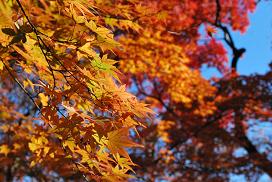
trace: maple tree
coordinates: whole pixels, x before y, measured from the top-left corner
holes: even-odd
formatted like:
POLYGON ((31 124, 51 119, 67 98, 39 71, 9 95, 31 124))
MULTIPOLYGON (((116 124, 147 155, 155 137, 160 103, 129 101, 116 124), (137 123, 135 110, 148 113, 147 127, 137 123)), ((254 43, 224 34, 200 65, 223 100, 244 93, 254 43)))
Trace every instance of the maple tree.
POLYGON ((143 1, 134 0, 0 0, 0 94, 0 129, 1 133, 0 154, 0 180, 10 181, 27 177, 35 178, 39 181, 74 180, 93 181, 123 181, 130 179, 149 181, 161 180, 178 181, 227 181, 231 174, 243 174, 250 180, 262 173, 272 176, 272 163, 269 159, 269 148, 263 153, 247 136, 250 120, 258 122, 271 122, 271 70, 265 74, 245 76, 237 74, 238 61, 245 52, 245 48, 237 48, 229 30, 244 32, 249 24, 248 13, 254 11, 257 2, 250 0, 196 0, 172 1, 152 0, 143 1), (203 65, 216 68, 222 76, 208 80, 200 73, 203 65), (240 157, 235 156, 233 152, 242 148, 247 154, 240 157), (228 60, 226 46, 232 51, 232 60, 228 60), (222 33, 223 41, 216 38, 216 33, 222 33), (204 39, 198 29, 205 27, 204 39))
POLYGON ((272 177, 271 146, 271 140, 255 142, 251 140, 247 134, 250 128, 264 122, 271 122, 271 68, 265 75, 255 74, 248 76, 239 75, 237 71, 238 61, 247 50, 237 47, 231 35, 231 30, 245 32, 249 24, 248 13, 254 11, 257 2, 251 0, 233 1, 155 1, 149 0, 147 4, 148 10, 160 13, 150 17, 139 18, 139 23, 143 28, 140 34, 127 34, 119 40, 124 46, 124 51, 120 51, 120 68, 126 74, 133 91, 137 96, 145 101, 159 116, 145 129, 140 132, 140 142, 145 144, 144 150, 135 149, 133 153, 133 161, 143 167, 135 169, 138 179, 145 181, 228 181, 232 175, 243 175, 250 181, 255 180, 264 173, 272 177), (217 69, 222 76, 208 80, 201 74, 201 68, 205 65, 217 69), (231 50, 232 58, 228 60, 226 47, 231 50), (206 32, 202 33, 198 30, 204 26, 206 32), (223 39, 217 39, 217 32, 223 39), (240 151, 240 155, 236 155, 236 151, 240 151), (255 124, 250 123, 255 120, 255 124))
POLYGON ((114 40, 112 31, 104 26, 106 17, 95 14, 95 2, 85 1, 26 1, 0 1, 1 53, 1 143, 0 149, 1 157, 1 180, 24 179, 25 176, 35 177, 39 181, 57 180, 61 178, 66 179, 74 179, 118 181, 128 178, 134 164, 127 153, 126 148, 131 147, 142 147, 128 138, 130 129, 136 130, 136 126, 143 126, 143 120, 152 112, 142 103, 138 102, 135 97, 127 92, 119 79, 120 72, 114 67, 115 61, 107 57, 113 48, 120 46, 118 42, 114 40), (93 12, 89 10, 93 8, 93 12))

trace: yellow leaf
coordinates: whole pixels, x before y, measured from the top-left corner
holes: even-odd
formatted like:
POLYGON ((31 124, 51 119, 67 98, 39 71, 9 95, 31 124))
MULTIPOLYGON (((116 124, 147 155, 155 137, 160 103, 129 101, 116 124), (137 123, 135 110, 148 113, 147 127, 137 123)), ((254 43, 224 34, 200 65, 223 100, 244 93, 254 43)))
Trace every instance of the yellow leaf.
POLYGON ((33 152, 38 149, 40 148, 40 146, 34 143, 29 143, 28 145, 30 150, 33 152))
POLYGON ((44 156, 46 156, 50 149, 49 147, 44 147, 44 156))
MULTIPOLYGON (((90 42, 87 43, 82 46, 83 47, 78 48, 79 50, 87 54, 87 56, 91 56, 91 57, 99 59, 97 58, 99 58, 99 54, 94 51, 91 47, 90 42)), ((81 52, 77 52, 78 56, 78 59, 82 58, 82 54, 79 53, 81 52)))
POLYGON ((49 156, 52 158, 54 158, 54 153, 51 153, 49 156))
POLYGON ((49 143, 48 142, 47 138, 46 138, 42 136, 37 139, 37 144, 41 145, 45 144, 49 143))
POLYGON ((40 93, 39 96, 41 100, 41 102, 43 106, 47 106, 48 105, 48 101, 49 99, 47 95, 46 97, 44 93, 40 93))
POLYGON ((70 159, 73 157, 70 155, 66 156, 64 157, 70 159))
POLYGON ((160 20, 165 20, 167 18, 168 14, 166 11, 162 11, 157 14, 157 18, 160 20))
POLYGON ((75 140, 68 140, 64 141, 64 144, 62 145, 67 146, 68 146, 69 149, 73 152, 74 152, 76 145, 74 141, 75 140))
POLYGON ((35 161, 31 161, 30 166, 31 167, 35 166, 36 162, 35 164, 35 161))
POLYGON ((21 145, 17 143, 14 143, 13 145, 15 150, 22 148, 21 147, 21 145))
POLYGON ((96 31, 97 27, 94 21, 90 20, 92 21, 86 22, 85 21, 85 25, 89 28, 94 32, 96 31))
POLYGON ((135 173, 135 171, 129 166, 135 165, 135 164, 126 158, 122 157, 120 157, 120 156, 117 152, 117 155, 113 155, 114 157, 114 158, 120 167, 125 170, 129 170, 135 173))
POLYGON ((25 72, 29 74, 33 72, 32 71, 29 67, 26 67, 25 70, 25 72))
POLYGON ((129 137, 129 129, 131 128, 122 128, 108 133, 108 137, 107 146, 112 153, 115 154, 119 153, 122 157, 123 156, 129 159, 131 159, 130 158, 126 150, 125 151, 125 147, 142 147, 142 146, 138 144, 131 141, 129 137))
POLYGON ((78 153, 82 156, 81 163, 88 162, 90 161, 89 155, 87 151, 80 149, 76 151, 78 152, 76 153, 78 153))
POLYGON ((6 157, 10 151, 9 147, 7 147, 9 146, 5 144, 1 146, 0 147, 0 153, 4 154, 6 157))
POLYGON ((1 61, 0 64, 0 70, 3 70, 4 65, 1 61))

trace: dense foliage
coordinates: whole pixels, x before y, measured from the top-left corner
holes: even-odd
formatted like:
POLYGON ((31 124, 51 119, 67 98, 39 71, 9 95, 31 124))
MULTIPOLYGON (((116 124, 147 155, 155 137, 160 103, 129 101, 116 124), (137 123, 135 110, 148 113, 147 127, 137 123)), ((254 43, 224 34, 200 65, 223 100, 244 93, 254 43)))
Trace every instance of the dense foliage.
POLYGON ((231 30, 245 32, 249 24, 248 13, 253 12, 257 4, 254 0, 174 0, 168 1, 154 0, 0 0, 0 137, 0 181, 24 180, 28 177, 43 181, 75 180, 90 181, 125 181, 129 179, 137 181, 228 181, 231 174, 242 174, 250 181, 256 179, 264 173, 272 177, 271 140, 251 141, 247 134, 251 126, 263 122, 272 122, 272 99, 271 70, 262 75, 257 74, 248 76, 239 75, 237 69, 239 60, 246 50, 237 47, 231 35, 231 30), (217 69, 221 76, 208 79, 204 78, 201 72, 203 65, 217 69), (226 47, 231 51, 232 57, 229 61, 226 47), (243 155, 234 155, 239 150, 245 151, 243 155))

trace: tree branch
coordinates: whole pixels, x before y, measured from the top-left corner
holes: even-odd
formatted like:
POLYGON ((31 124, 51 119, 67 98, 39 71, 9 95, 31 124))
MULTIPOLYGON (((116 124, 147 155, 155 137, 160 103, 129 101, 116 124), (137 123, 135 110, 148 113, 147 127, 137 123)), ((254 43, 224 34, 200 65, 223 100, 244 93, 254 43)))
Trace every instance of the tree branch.
POLYGON ((272 161, 270 161, 268 160, 266 155, 265 154, 261 154, 248 138, 246 135, 246 128, 244 127, 242 115, 243 114, 238 111, 236 111, 235 114, 235 138, 237 138, 242 146, 244 147, 247 152, 250 159, 253 164, 261 169, 265 172, 271 177, 272 177, 272 161))
POLYGON ((238 48, 236 47, 230 32, 227 26, 223 25, 220 19, 221 5, 219 0, 216 0, 216 16, 215 20, 214 25, 222 31, 224 35, 224 40, 227 45, 231 48, 233 55, 232 62, 231 60, 231 65, 232 71, 236 72, 237 70, 237 65, 238 61, 245 52, 247 50, 244 48, 238 48))

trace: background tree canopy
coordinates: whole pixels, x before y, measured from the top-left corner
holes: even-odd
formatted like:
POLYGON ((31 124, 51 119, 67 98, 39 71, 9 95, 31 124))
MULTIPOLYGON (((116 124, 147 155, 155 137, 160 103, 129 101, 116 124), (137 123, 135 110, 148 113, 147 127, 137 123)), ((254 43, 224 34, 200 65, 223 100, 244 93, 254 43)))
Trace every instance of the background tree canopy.
POLYGON ((144 1, 138 0, 0 0, 0 175, 0 181, 26 180, 30 178, 39 181, 209 181, 229 181, 232 175, 242 175, 249 181, 256 181, 264 173, 272 178, 272 138, 260 138, 255 142, 248 137, 248 131, 257 123, 272 123, 272 68, 265 74, 240 75, 237 69, 241 58, 246 52, 246 48, 238 47, 232 35, 232 31, 245 33, 249 24, 248 13, 254 11, 260 1, 248 0, 148 0, 144 1), (205 78, 201 70, 204 66, 216 69, 220 75, 209 79, 205 78))

